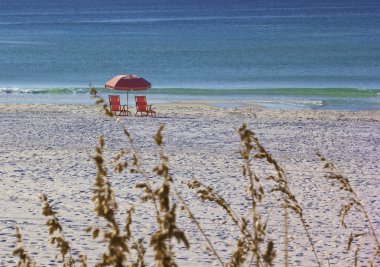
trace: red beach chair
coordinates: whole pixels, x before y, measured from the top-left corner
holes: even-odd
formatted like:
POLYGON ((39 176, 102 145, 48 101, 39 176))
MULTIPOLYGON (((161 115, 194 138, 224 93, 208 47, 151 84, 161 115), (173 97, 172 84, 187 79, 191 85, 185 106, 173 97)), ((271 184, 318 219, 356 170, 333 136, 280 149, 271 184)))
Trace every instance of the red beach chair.
POLYGON ((119 95, 109 95, 109 99, 110 107, 111 111, 116 115, 122 116, 126 116, 131 115, 131 113, 126 105, 121 105, 120 103, 120 99, 119 95), (116 113, 119 112, 119 114, 116 113))
POLYGON ((149 116, 149 115, 153 117, 153 116, 156 117, 156 111, 152 110, 152 105, 148 105, 145 96, 135 96, 136 108, 136 112, 135 117, 139 111, 141 116, 143 116, 143 113, 145 113, 145 116, 149 116))

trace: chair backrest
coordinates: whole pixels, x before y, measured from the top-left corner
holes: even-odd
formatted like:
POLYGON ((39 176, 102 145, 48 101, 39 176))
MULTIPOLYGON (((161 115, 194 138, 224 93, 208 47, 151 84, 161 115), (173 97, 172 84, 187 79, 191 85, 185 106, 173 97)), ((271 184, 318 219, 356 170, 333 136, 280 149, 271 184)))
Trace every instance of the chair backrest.
POLYGON ((109 95, 109 100, 111 111, 119 111, 120 109, 120 99, 119 95, 109 95))
POLYGON ((146 96, 135 96, 136 108, 138 112, 145 112, 147 111, 147 107, 146 96))

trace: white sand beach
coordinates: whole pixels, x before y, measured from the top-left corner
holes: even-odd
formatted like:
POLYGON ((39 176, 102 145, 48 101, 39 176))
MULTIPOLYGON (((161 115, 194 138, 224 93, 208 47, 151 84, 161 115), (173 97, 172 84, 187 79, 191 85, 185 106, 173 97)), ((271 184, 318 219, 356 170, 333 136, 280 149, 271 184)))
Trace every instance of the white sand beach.
MULTIPOLYGON (((248 182, 242 175, 242 160, 239 153, 240 145, 236 129, 244 123, 256 133, 261 142, 285 170, 292 191, 301 205, 322 266, 353 266, 354 252, 346 252, 348 236, 352 230, 340 227, 338 214, 341 207, 342 193, 324 177, 322 165, 314 153, 319 152, 332 161, 350 181, 369 214, 378 236, 380 236, 380 111, 345 112, 341 111, 273 110, 252 106, 237 108, 220 108, 201 103, 156 104, 157 118, 145 117, 119 117, 120 124, 103 115, 97 106, 67 105, 0 104, 0 266, 16 266, 18 259, 11 255, 16 245, 15 226, 19 226, 27 249, 38 266, 59 266, 59 260, 54 257, 60 253, 50 243, 45 218, 41 213, 40 194, 45 193, 51 202, 63 227, 63 234, 72 247, 72 255, 76 260, 81 252, 87 255, 89 266, 94 266, 106 248, 99 238, 95 240, 84 230, 90 226, 104 226, 104 220, 96 218, 91 200, 96 168, 92 159, 99 136, 103 134, 106 142, 107 161, 111 161, 120 149, 130 147, 120 125, 125 126, 130 131, 143 167, 149 172, 152 183, 158 186, 163 178, 153 175, 152 169, 159 163, 159 154, 153 138, 160 124, 165 124, 164 135, 165 152, 169 155, 170 172, 174 180, 173 184, 182 195, 208 235, 224 262, 228 262, 235 248, 239 232, 221 208, 212 203, 202 203, 186 185, 189 180, 195 178, 212 187, 229 202, 241 217, 249 214, 249 199, 245 193, 248 182)), ((149 246, 149 237, 156 229, 155 214, 151 203, 140 203, 141 190, 135 188, 136 183, 144 181, 142 175, 126 172, 116 175, 109 166, 109 178, 119 203, 119 223, 123 225, 127 207, 135 204, 132 229, 136 239, 143 238, 147 249, 147 267, 153 264, 152 250, 149 246)), ((220 266, 215 257, 206 252, 204 240, 183 210, 177 209, 177 224, 185 233, 190 243, 189 251, 174 242, 176 261, 180 266, 220 266)), ((289 220, 289 266, 318 266, 300 221, 295 215, 291 214, 289 220)), ((277 203, 274 194, 266 192, 265 197, 266 201, 261 208, 264 218, 268 218, 268 239, 274 240, 277 256, 273 265, 278 266, 283 265, 283 222, 282 209, 268 202, 277 203)), ((373 253, 371 236, 361 238, 360 265, 367 265, 367 260, 373 253)), ((367 228, 362 219, 357 216, 348 216, 349 228, 359 231, 367 228)), ((264 177, 273 171, 268 165, 252 162, 251 167, 264 177)))

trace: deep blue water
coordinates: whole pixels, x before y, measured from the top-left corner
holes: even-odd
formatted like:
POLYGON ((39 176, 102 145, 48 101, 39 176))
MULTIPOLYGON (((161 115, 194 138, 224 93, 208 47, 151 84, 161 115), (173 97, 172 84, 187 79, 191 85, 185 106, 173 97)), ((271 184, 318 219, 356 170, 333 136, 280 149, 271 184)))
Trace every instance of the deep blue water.
MULTIPOLYGON (((342 97, 307 93, 308 89, 324 88, 329 91, 338 88, 352 88, 358 91, 380 88, 380 1, 271 1, 267 3, 263 1, 145 1, 113 1, 0 0, 0 101, 19 101, 24 98, 38 102, 42 98, 30 93, 26 96, 20 93, 50 88, 48 102, 58 101, 53 92, 57 88, 77 91, 75 95, 65 91, 67 97, 78 98, 80 94, 75 88, 86 88, 90 82, 94 87, 102 87, 107 80, 118 74, 132 73, 142 76, 151 82, 159 100, 171 99, 206 98, 211 95, 216 99, 257 99, 257 94, 250 91, 243 97, 238 93, 209 94, 209 89, 256 89, 283 88, 267 99, 318 101, 323 105, 332 101, 340 101, 342 97), (305 94, 287 94, 285 89, 304 88, 305 94), (165 94, 167 88, 177 88, 179 93, 165 94), (189 96, 179 92, 185 88, 192 88, 189 96)), ((349 90, 341 89, 342 94, 348 93, 340 104, 354 103, 355 107, 350 109, 365 109, 367 101, 372 109, 380 107, 378 89, 367 97, 349 95, 349 90)))

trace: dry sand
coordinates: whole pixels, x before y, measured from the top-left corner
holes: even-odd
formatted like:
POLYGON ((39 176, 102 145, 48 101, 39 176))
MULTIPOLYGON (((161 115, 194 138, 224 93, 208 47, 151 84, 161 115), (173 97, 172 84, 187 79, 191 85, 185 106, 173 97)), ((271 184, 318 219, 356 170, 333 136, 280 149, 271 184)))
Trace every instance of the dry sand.
MULTIPOLYGON (((223 109, 200 103, 181 103, 156 106, 158 118, 134 117, 120 117, 120 123, 130 130, 144 168, 150 172, 158 162, 157 148, 152 138, 160 124, 165 124, 164 136, 166 152, 170 158, 170 167, 176 188, 180 191, 226 263, 234 250, 239 233, 221 209, 213 204, 200 202, 186 186, 186 182, 194 177, 211 186, 231 203, 240 216, 247 215, 248 199, 244 193, 248 183, 241 175, 242 160, 239 156, 239 138, 235 129, 245 122, 255 132, 263 144, 281 164, 287 175, 293 192, 301 204, 323 266, 353 266, 353 252, 346 253, 346 243, 350 231, 339 228, 340 193, 324 176, 321 164, 315 156, 317 151, 329 158, 349 179, 369 213, 378 236, 380 236, 380 125, 380 112, 360 112, 272 110, 249 106, 238 108, 223 109)), ((92 159, 99 135, 104 134, 106 141, 107 155, 109 162, 119 149, 129 147, 122 129, 113 119, 103 116, 97 107, 69 105, 0 104, 0 174, 1 184, 0 207, 0 266, 16 266, 17 260, 11 255, 15 245, 15 225, 19 226, 23 235, 25 245, 39 266, 55 266, 60 264, 54 257, 59 254, 50 244, 38 196, 42 193, 47 195, 58 213, 66 239, 70 242, 75 259, 82 251, 87 254, 89 265, 93 266, 106 247, 98 240, 94 241, 83 229, 92 225, 104 225, 104 221, 96 219, 91 200, 95 169, 92 159)), ((146 235, 155 231, 155 219, 151 203, 140 203, 141 191, 134 187, 137 182, 144 181, 140 175, 124 174, 113 174, 110 178, 120 206, 120 222, 124 223, 125 210, 136 202, 133 228, 135 237, 145 237, 145 242, 150 243, 146 235)), ((185 231, 192 248, 177 250, 177 262, 183 266, 197 266, 218 265, 216 259, 205 252, 205 242, 187 217, 184 211, 178 211, 178 226, 185 231)), ((297 216, 292 215, 290 219, 290 266, 316 266, 315 259, 297 216)), ((282 245, 283 227, 282 211, 275 205, 272 209, 267 201, 260 207, 265 217, 269 215, 268 228, 268 237, 275 240, 277 255, 275 266, 282 265, 283 259, 282 245)), ((271 167, 254 164, 259 174, 271 173, 271 167)), ((374 251, 364 248, 360 253, 361 265, 367 263, 364 259, 374 251)), ((361 223, 357 223, 357 215, 347 218, 355 222, 353 226, 358 232, 366 227, 361 223)), ((362 247, 370 247, 371 237, 363 238, 362 247)), ((275 195, 268 192, 265 198, 275 203, 275 195)), ((152 250, 148 249, 148 266, 152 261, 152 250)), ((150 180, 159 183, 161 179, 152 175, 150 180)))

